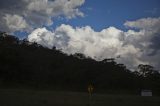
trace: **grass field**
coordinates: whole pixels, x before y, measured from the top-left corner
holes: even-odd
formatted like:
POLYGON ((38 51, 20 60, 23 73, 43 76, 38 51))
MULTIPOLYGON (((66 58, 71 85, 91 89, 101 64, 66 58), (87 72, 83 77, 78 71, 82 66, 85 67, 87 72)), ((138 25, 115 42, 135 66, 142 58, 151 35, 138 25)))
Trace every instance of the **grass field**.
POLYGON ((0 106, 160 106, 160 97, 156 96, 150 97, 144 97, 133 95, 114 95, 108 94, 110 95, 104 94, 93 94, 90 105, 89 104, 89 97, 87 93, 73 92, 54 91, 35 90, 27 90, 19 89, 21 90, 13 89, 0 89, 0 106))

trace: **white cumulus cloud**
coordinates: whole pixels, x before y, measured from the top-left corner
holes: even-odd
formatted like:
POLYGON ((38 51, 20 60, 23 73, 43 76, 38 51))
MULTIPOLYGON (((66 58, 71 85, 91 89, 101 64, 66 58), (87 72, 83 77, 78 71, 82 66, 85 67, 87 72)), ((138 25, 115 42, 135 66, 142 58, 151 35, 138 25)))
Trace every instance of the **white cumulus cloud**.
POLYGON ((73 18, 77 16, 82 16, 84 15, 79 9, 80 6, 84 4, 85 0, 1 0, 0 3, 0 22, 1 20, 0 28, 2 31, 11 32, 19 31, 23 30, 25 31, 29 31, 33 28, 42 27, 40 26, 46 25, 48 26, 52 24, 53 22, 52 18, 59 17, 57 16, 65 17, 69 19, 73 18))
POLYGON ((18 30, 22 31, 20 30, 30 29, 28 24, 27 23, 24 18, 18 15, 14 15, 6 14, 4 18, 3 16, 3 22, 5 23, 5 27, 6 29, 12 31, 10 32, 14 32, 18 30))
POLYGON ((149 64, 155 66, 156 68, 160 68, 160 54, 159 56, 160 50, 159 43, 160 39, 160 24, 156 24, 160 22, 160 18, 144 18, 134 21, 127 21, 125 24, 126 26, 131 27, 128 31, 123 31, 113 27, 106 28, 99 32, 94 31, 90 26, 80 27, 73 28, 72 26, 63 24, 55 29, 54 31, 49 31, 44 28, 39 28, 34 31, 28 36, 28 40, 32 42, 36 42, 43 45, 43 46, 51 48, 54 46, 58 49, 59 49, 66 53, 71 54, 78 53, 82 53, 97 60, 101 60, 107 58, 116 58, 116 61, 123 64, 127 65, 127 67, 131 69, 135 69, 136 66, 140 64, 149 64), (132 29, 133 27, 139 29, 139 31, 132 29), (159 39, 156 43, 154 40, 156 39, 156 41, 158 37, 159 39), (120 56, 120 59, 115 57, 120 56))
POLYGON ((158 18, 143 18, 136 21, 127 21, 124 25, 127 27, 135 28, 140 29, 153 30, 153 29, 156 30, 160 30, 160 26, 159 28, 160 24, 160 20, 159 22, 160 18, 160 17, 158 18))

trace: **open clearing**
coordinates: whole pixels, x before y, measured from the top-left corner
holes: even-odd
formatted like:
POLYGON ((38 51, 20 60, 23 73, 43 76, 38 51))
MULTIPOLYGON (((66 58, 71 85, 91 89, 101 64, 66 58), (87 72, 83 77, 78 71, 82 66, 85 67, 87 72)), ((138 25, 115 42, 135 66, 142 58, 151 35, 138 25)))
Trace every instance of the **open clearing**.
POLYGON ((0 106, 160 106, 160 97, 158 96, 148 97, 144 97, 133 95, 114 95, 108 94, 110 95, 104 94, 93 94, 90 105, 89 104, 89 97, 87 93, 74 92, 56 91, 35 90, 12 89, 0 89, 0 106))

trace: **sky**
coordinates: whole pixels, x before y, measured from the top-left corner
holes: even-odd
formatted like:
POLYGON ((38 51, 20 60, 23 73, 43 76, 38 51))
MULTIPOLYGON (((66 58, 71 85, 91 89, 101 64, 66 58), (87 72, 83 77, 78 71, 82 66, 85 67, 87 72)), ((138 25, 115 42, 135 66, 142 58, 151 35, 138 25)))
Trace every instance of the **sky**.
POLYGON ((62 24, 62 23, 69 24, 75 27, 78 26, 83 26, 90 25, 94 30, 99 31, 100 31, 105 28, 111 26, 116 26, 116 27, 121 29, 125 29, 123 23, 128 20, 134 20, 146 17, 159 17, 160 15, 160 0, 86 0, 86 2, 80 8, 80 10, 86 15, 83 17, 81 17, 66 21, 67 20, 59 20, 55 22, 54 26, 58 26, 62 24))
POLYGON ((0 3, 0 30, 13 34, 21 39, 26 38, 31 42, 35 42, 51 49, 54 45, 58 49, 68 54, 81 53, 96 60, 102 60, 106 58, 115 58, 118 63, 122 63, 126 65, 128 69, 135 70, 139 64, 146 64, 154 66, 156 69, 160 69, 160 4, 160 0, 1 0, 0 3))

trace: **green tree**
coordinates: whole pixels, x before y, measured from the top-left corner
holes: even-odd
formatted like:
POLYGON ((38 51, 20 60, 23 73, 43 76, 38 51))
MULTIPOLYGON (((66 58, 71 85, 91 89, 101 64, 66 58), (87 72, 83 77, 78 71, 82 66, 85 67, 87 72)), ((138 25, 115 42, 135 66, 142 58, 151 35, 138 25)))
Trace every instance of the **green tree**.
POLYGON ((147 77, 153 74, 154 72, 154 67, 153 66, 140 64, 138 67, 138 71, 141 76, 146 77, 147 77))

